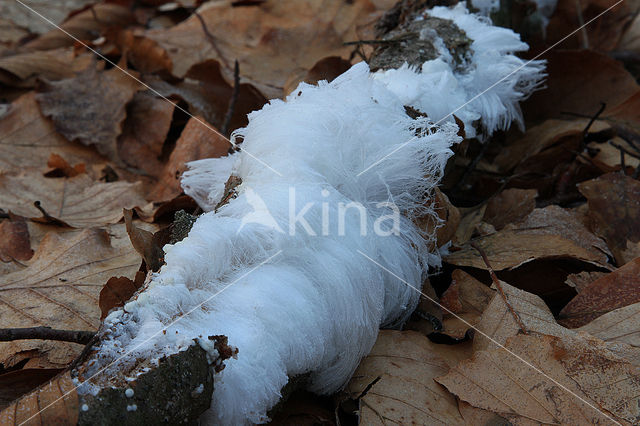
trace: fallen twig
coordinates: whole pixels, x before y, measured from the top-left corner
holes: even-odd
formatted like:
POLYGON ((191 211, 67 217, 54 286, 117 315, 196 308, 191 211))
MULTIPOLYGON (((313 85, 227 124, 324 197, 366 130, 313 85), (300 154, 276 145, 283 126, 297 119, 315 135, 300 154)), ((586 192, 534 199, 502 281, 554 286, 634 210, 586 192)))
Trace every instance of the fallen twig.
POLYGON ((202 17, 199 13, 194 11, 193 15, 194 14, 197 18, 201 24, 204 33, 211 46, 212 46, 221 62, 225 65, 226 68, 231 68, 229 64, 216 44, 216 40, 214 35, 210 33, 206 24, 202 17))
POLYGON ((503 289, 501 283, 490 264, 485 252, 475 243, 470 243, 471 247, 478 251, 482 258, 489 272, 491 277, 494 284, 498 290, 505 304, 511 313, 514 319, 518 325, 524 335, 529 335, 522 321, 509 302, 503 289))
POLYGON ((221 127, 221 133, 226 136, 228 133, 229 126, 234 112, 236 103, 238 98, 240 82, 239 69, 239 64, 236 58, 234 68, 234 84, 232 93, 224 119, 223 123, 221 127))
POLYGON ((94 337, 95 332, 91 331, 73 330, 61 330, 43 326, 37 326, 39 327, 19 328, 8 328, 0 329, 0 341, 7 341, 33 339, 63 341, 83 344, 87 344, 94 337))

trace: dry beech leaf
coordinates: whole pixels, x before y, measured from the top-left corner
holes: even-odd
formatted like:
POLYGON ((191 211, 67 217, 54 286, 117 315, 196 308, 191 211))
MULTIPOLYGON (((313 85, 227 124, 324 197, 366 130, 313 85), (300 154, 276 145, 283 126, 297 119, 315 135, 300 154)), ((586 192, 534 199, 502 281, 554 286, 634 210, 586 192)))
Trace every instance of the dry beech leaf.
POLYGON ((627 251, 630 247, 633 254, 633 245, 640 242, 640 182, 630 177, 615 173, 609 173, 592 180, 580 183, 577 188, 587 198, 589 207, 588 214, 594 225, 595 232, 605 239, 619 266, 633 259, 627 251))
POLYGON ((136 32, 128 29, 123 29, 116 34, 115 39, 116 44, 124 51, 126 51, 128 61, 132 64, 135 69, 144 74, 149 74, 157 72, 161 72, 172 68, 172 63, 166 51, 154 41, 148 38, 141 36, 136 32))
POLYGON ((70 142, 56 132, 55 128, 51 121, 42 115, 35 98, 35 94, 31 92, 17 99, 11 104, 7 113, 0 118, 0 174, 20 172, 26 168, 40 168, 45 172, 47 163, 53 153, 59 155, 72 164, 100 164, 107 161, 93 149, 76 142, 70 142))
POLYGON ((527 331, 557 336, 571 335, 572 332, 557 324, 550 310, 540 297, 514 287, 504 282, 500 282, 510 307, 506 305, 501 295, 496 293, 484 312, 476 327, 481 333, 475 334, 473 345, 475 351, 496 348, 496 343, 505 344, 508 338, 517 335, 522 329, 511 312, 511 307, 517 315, 527 331))
POLYGON ((44 383, 48 381, 56 375, 61 372, 61 369, 45 369, 39 368, 33 369, 29 368, 12 371, 0 375, 0 411, 10 405, 16 399, 44 383))
POLYGON ((134 248, 140 254, 144 260, 148 270, 155 272, 159 271, 160 267, 164 264, 164 253, 163 249, 164 243, 160 241, 163 237, 164 232, 154 234, 148 230, 136 226, 133 222, 133 210, 124 209, 123 214, 127 233, 134 248))
POLYGON ((19 399, 0 412, 0 424, 5 425, 75 425, 78 421, 79 406, 77 393, 69 371, 65 371, 43 386, 19 399))
POLYGON ((49 82, 37 96, 42 112, 53 120, 56 130, 69 140, 77 140, 86 145, 95 145, 99 152, 115 161, 119 160, 117 149, 117 138, 122 130, 122 125, 126 115, 126 105, 141 87, 136 81, 115 67, 106 71, 98 70, 96 66, 89 66, 86 70, 80 73, 75 77, 53 82, 49 82))
POLYGON ((446 359, 454 363, 470 355, 458 347, 433 344, 424 335, 411 331, 398 331, 384 330, 379 333, 378 338, 370 354, 363 359, 348 385, 346 391, 354 399, 365 393, 360 399, 359 424, 365 425, 402 424, 459 424, 463 422, 455 398, 436 383, 433 379, 446 373, 449 369, 446 359))
POLYGON ((523 189, 511 188, 506 189, 496 196, 490 199, 483 217, 483 221, 493 225, 496 230, 500 230, 506 225, 523 219, 535 209, 536 204, 537 190, 533 189, 523 189))
POLYGON ((21 87, 34 87, 37 78, 53 81, 73 77, 76 73, 85 69, 93 63, 93 58, 88 54, 76 56, 72 47, 48 51, 40 51, 28 52, 0 58, 0 82, 8 86, 21 87))
POLYGON ((12 45, 27 37, 31 33, 25 28, 20 26, 8 19, 5 19, 4 16, 0 18, 0 54, 3 48, 2 44, 7 44, 12 45))
POLYGON ((568 30, 581 27, 584 23, 588 22, 615 4, 607 0, 591 0, 577 3, 573 0, 559 0, 552 16, 546 29, 546 37, 545 42, 550 45, 563 39, 563 49, 580 49, 585 48, 583 38, 585 33, 588 41, 588 48, 598 51, 610 51, 615 49, 627 27, 637 12, 637 3, 623 2, 588 25, 575 37, 566 38, 568 30))
POLYGON ((494 296, 495 292, 481 282, 476 279, 462 270, 457 269, 452 272, 452 280, 451 284, 442 296, 440 302, 451 311, 457 315, 455 316, 443 309, 443 318, 444 332, 447 334, 457 338, 463 338, 466 334, 470 327, 467 323, 473 326, 477 324, 486 308, 494 296), (458 317, 463 318, 466 322, 462 321, 458 317))
MULTIPOLYGON (((606 143, 602 143, 592 142, 587 145, 587 149, 592 152, 596 152, 596 155, 591 158, 591 160, 599 169, 605 173, 621 170, 621 159, 620 150, 608 142, 606 143)), ((640 162, 637 158, 625 155, 625 162, 626 170, 629 170, 631 175, 640 164, 640 162)), ((634 152, 635 148, 625 140, 619 137, 615 137, 610 141, 630 152, 634 152)))
POLYGON ((545 55, 547 62, 547 70, 546 89, 533 93, 529 100, 523 103, 523 114, 529 122, 536 122, 550 117, 555 118, 566 117, 563 112, 570 111, 571 113, 592 116, 599 110, 602 102, 606 103, 607 107, 603 114, 605 118, 615 107, 628 99, 630 95, 636 93, 640 89, 634 77, 625 69, 623 64, 605 54, 590 50, 568 50, 556 51, 552 50, 545 55))
POLYGON ((475 352, 473 358, 462 362, 437 381, 462 400, 474 406, 495 412, 507 418, 513 425, 552 424, 581 425, 586 424, 615 424, 612 418, 624 424, 636 423, 640 412, 634 396, 640 392, 640 375, 634 366, 609 351, 602 341, 585 338, 519 334, 506 340, 506 348, 542 371, 545 375, 536 371, 502 348, 494 348, 475 352))
POLYGON ((428 335, 434 332, 438 332, 443 318, 443 311, 438 301, 438 297, 428 278, 423 284, 422 289, 422 293, 415 311, 420 315, 412 315, 404 326, 404 330, 411 330, 419 332, 424 335, 428 335))
POLYGON ((110 278, 100 292, 99 299, 99 305, 101 312, 100 320, 103 320, 113 308, 125 306, 124 305, 142 285, 145 278, 144 272, 140 271, 136 272, 135 281, 123 276, 110 278))
MULTIPOLYGON (((198 10, 213 39, 207 37, 197 16, 192 16, 169 30, 148 30, 145 35, 165 49, 172 63, 172 74, 182 78, 189 68, 208 59, 217 59, 224 65, 223 74, 229 82, 233 81, 232 74, 234 59, 238 59, 243 80, 253 85, 268 98, 280 98, 287 78, 295 68, 311 69, 319 58, 330 56, 348 57, 353 48, 349 46, 344 46, 342 42, 360 39, 356 31, 359 25, 364 25, 377 19, 375 5, 367 0, 358 0, 350 2, 341 2, 333 0, 286 0, 275 2, 265 2, 253 7, 231 7, 231 0, 206 4, 198 10)), ((382 8, 391 6, 391 4, 381 4, 382 8)))
MULTIPOLYGON (((588 119, 578 119, 570 121, 551 119, 528 129, 525 135, 514 143, 505 147, 495 158, 495 162, 499 169, 503 171, 508 171, 525 162, 530 158, 550 147, 564 143, 568 140, 575 140, 582 137, 583 132, 589 121, 588 119)), ((590 132, 596 132, 611 128, 605 121, 597 120, 591 125, 590 132)))
MULTIPOLYGON (((67 0, 53 3, 47 0, 20 0, 24 3, 36 11, 44 15, 55 24, 61 24, 68 16, 73 11, 78 10, 95 1, 96 0, 67 0)), ((24 28, 28 28, 30 32, 41 34, 51 30, 51 24, 41 19, 35 19, 32 12, 17 2, 2 2, 0 5, 0 16, 24 28)))
POLYGON ((52 169, 44 174, 44 176, 49 177, 73 177, 86 172, 86 166, 82 163, 77 164, 73 167, 61 156, 57 154, 52 153, 46 165, 52 169))
POLYGON ((41 212, 34 206, 33 202, 38 200, 49 216, 70 226, 81 228, 115 223, 122 219, 122 209, 135 207, 150 208, 143 196, 142 183, 115 182, 107 183, 95 182, 85 174, 70 178, 53 179, 44 177, 39 173, 31 171, 15 176, 0 176, 0 205, 22 216, 36 218, 41 216, 41 212))
POLYGON ((636 303, 611 311, 595 319, 589 323, 576 330, 583 331, 608 342, 624 343, 636 348, 640 348, 640 303, 636 303))
MULTIPOLYGON (((93 228, 85 230, 68 238, 51 233, 47 234, 27 267, 23 270, 4 276, 0 288, 0 328, 43 326, 71 330, 96 330, 100 323, 99 319, 98 296, 103 285, 111 277, 115 275, 134 277, 140 263, 140 257, 131 246, 119 245, 115 248, 107 231, 93 228)), ((47 349, 44 361, 58 367, 65 367, 82 349, 81 345, 64 342, 50 342, 35 340, 22 340, 0 343, 0 364, 7 368, 26 358, 30 358, 38 353, 27 353, 47 349)))
POLYGON ((618 51, 629 51, 640 52, 640 15, 636 15, 631 24, 626 30, 623 35, 618 46, 618 51))
MULTIPOLYGON (((523 331, 513 316, 511 309, 515 312, 528 333, 551 335, 561 338, 567 337, 572 338, 579 336, 578 331, 590 331, 581 329, 573 330, 565 328, 556 322, 552 313, 542 299, 535 295, 516 288, 502 281, 503 291, 510 306, 506 305, 501 295, 496 294, 482 315, 481 319, 476 326, 477 332, 474 337, 473 347, 474 351, 487 350, 492 350, 496 348, 496 344, 504 345, 510 337, 517 335, 523 331)), ((612 334, 621 334, 620 338, 614 339, 606 339, 601 335, 596 336, 608 342, 607 346, 609 350, 621 357, 630 361, 633 365, 640 366, 640 350, 629 342, 625 341, 623 334, 613 330, 612 334)), ((633 328, 633 320, 629 325, 633 328)), ((614 329, 621 330, 622 326, 614 329)))
POLYGON ((461 221, 461 216, 459 210, 451 203, 449 199, 437 186, 434 191, 434 196, 431 205, 440 220, 436 221, 431 215, 427 215, 421 218, 416 218, 416 223, 420 229, 424 231, 429 235, 435 234, 437 247, 441 247, 453 238, 461 221))
POLYGON ((182 173, 187 169, 186 163, 196 160, 206 158, 215 158, 227 155, 231 146, 227 140, 220 136, 214 133, 207 127, 195 118, 191 118, 187 123, 179 138, 166 166, 160 177, 159 181, 151 193, 148 198, 155 201, 168 201, 174 198, 182 192, 179 179, 182 173))
MULTIPOLYGON (((192 66, 187 72, 183 81, 174 84, 170 84, 160 79, 147 79, 147 83, 167 97, 181 97, 189 106, 189 110, 196 115, 201 116, 208 122, 219 126, 223 124, 233 93, 233 88, 222 76, 219 62, 214 60, 208 60, 192 66)), ((229 130, 234 130, 247 125, 247 114, 255 110, 260 110, 267 100, 259 91, 252 86, 241 82, 239 86, 237 97, 229 125, 229 130)))
POLYGON ((122 134, 118 137, 118 157, 128 165, 155 177, 161 173, 163 165, 160 160, 165 140, 170 130, 174 109, 174 105, 166 100, 155 97, 147 92, 140 92, 135 94, 133 100, 127 107, 127 117, 124 122, 122 134))
MULTIPOLYGON (((497 233, 478 238, 474 241, 486 254, 493 268, 497 271, 515 268, 530 261, 553 258, 569 258, 581 260, 603 267, 607 267, 607 248, 604 242, 591 233, 577 218, 569 212, 557 206, 550 206, 543 209, 536 209, 522 221, 508 226, 497 233)), ((446 262, 458 266, 465 266, 486 269, 486 265, 477 250, 467 244, 461 250, 453 252, 445 258, 446 262)))
POLYGON ((618 269, 596 280, 585 288, 565 306, 560 313, 561 323, 568 327, 579 327, 612 310, 639 302, 640 298, 640 258, 636 258, 618 269))
POLYGON ((589 285, 594 281, 606 275, 608 273, 604 272, 595 271, 593 272, 584 271, 576 274, 569 274, 565 282, 568 286, 573 287, 578 294, 585 289, 589 285))
POLYGON ((460 222, 456 230, 453 241, 454 244, 459 246, 464 244, 470 240, 476 231, 476 228, 481 222, 488 205, 484 204, 481 206, 468 209, 460 209, 461 216, 460 222))
POLYGON ((298 68, 290 74, 283 88, 285 96, 287 96, 296 89, 301 82, 309 84, 316 84, 320 81, 324 80, 330 82, 337 77, 346 71, 351 67, 351 63, 343 58, 336 56, 330 56, 320 60, 310 69, 298 68))
POLYGON ((31 248, 29 230, 24 218, 10 214, 10 218, 0 222, 0 261, 5 262, 10 262, 14 260, 21 261, 27 261, 32 257, 34 252, 31 248))
MULTIPOLYGON (((133 18, 131 9, 122 5, 105 3, 98 3, 85 10, 72 16, 59 26, 66 32, 56 29, 52 29, 50 25, 44 22, 47 27, 48 32, 33 40, 27 43, 24 47, 31 50, 49 50, 61 47, 69 46, 73 46, 75 42, 73 38, 69 37, 68 33, 77 38, 89 42, 96 39, 101 34, 110 27, 124 27, 133 22, 133 18)), ((48 11, 44 10, 43 15, 48 16, 48 11)), ((30 21, 36 21, 30 14, 30 21)), ((46 0, 41 1, 43 2, 50 3, 46 0)), ((93 4, 95 0, 90 0, 93 4)))

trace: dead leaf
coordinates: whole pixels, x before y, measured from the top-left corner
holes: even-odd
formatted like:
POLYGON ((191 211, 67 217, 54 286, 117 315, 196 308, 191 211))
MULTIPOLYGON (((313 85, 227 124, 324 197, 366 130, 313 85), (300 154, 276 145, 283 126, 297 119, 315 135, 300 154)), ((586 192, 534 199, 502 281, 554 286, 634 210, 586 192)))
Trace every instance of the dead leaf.
MULTIPOLYGON (((541 298, 531 293, 521 290, 506 283, 501 282, 506 299, 510 306, 519 318, 528 333, 532 332, 556 336, 562 336, 571 335, 571 331, 557 324, 550 310, 541 298)), ((484 350, 496 348, 496 343, 504 345, 509 337, 515 336, 522 331, 511 311, 500 294, 496 293, 484 311, 481 318, 476 327, 479 332, 475 335, 473 344, 474 352, 484 350)))
POLYGON ((46 425, 52 424, 67 425, 77 425, 79 410, 78 395, 69 371, 65 371, 37 390, 16 401, 0 412, 0 424, 5 425, 37 424, 46 425))
MULTIPOLYGON (((607 173, 621 170, 621 156, 620 150, 610 143, 602 143, 592 142, 587 145, 588 152, 595 152, 595 156, 590 159, 601 171, 607 173)), ((640 160, 637 159, 628 155, 625 155, 625 165, 630 174, 640 165, 640 160)), ((635 150, 630 144, 620 137, 616 137, 610 141, 630 152, 634 152, 635 150)))
MULTIPOLYGON (((530 261, 551 258, 571 258, 580 260, 600 266, 607 267, 607 248, 605 244, 588 230, 569 212, 557 206, 550 206, 543 209, 536 209, 523 220, 516 224, 509 225, 497 233, 478 238, 474 242, 486 253, 492 267, 497 271, 516 268, 530 261)), ((461 250, 453 252, 445 258, 446 262, 458 266, 463 266, 486 269, 486 265, 477 250, 466 243, 461 250)))
POLYGON ((292 71, 283 87, 284 95, 287 96, 296 89, 301 82, 309 84, 316 84, 320 81, 324 80, 330 82, 337 77, 346 71, 351 67, 351 63, 343 58, 336 56, 332 56, 319 60, 311 69, 299 68, 292 71))
POLYGON ((48 381, 56 375, 61 372, 61 369, 43 369, 22 369, 9 372, 0 375, 0 411, 12 404, 13 401, 42 384, 48 381))
POLYGON ((456 338, 463 338, 467 333, 470 328, 469 324, 474 327, 480 320, 483 313, 495 294, 493 290, 462 270, 457 269, 452 272, 452 283, 442 296, 440 300, 443 306, 457 315, 455 316, 445 310, 443 312, 443 317, 444 332, 456 338))
MULTIPOLYGON (((190 111, 194 114, 203 117, 208 122, 218 127, 222 125, 228 110, 230 100, 233 95, 233 87, 225 81, 221 73, 219 61, 208 60, 192 66, 187 72, 183 81, 173 84, 157 79, 147 79, 148 83, 166 97, 173 97, 178 96, 188 103, 190 111)), ((267 100, 256 88, 249 84, 241 83, 238 90, 237 98, 229 125, 229 130, 234 130, 247 124, 247 114, 255 110, 260 110, 267 100)))
POLYGON ((488 205, 484 204, 482 206, 465 209, 459 209, 462 217, 455 233, 453 241, 455 245, 460 246, 464 244, 470 240, 476 231, 476 228, 481 221, 488 205))
POLYGON ((135 281, 123 276, 110 278, 100 292, 99 299, 99 305, 101 312, 100 321, 104 320, 110 311, 115 308, 124 306, 125 304, 142 285, 145 278, 145 272, 137 271, 135 277, 135 281))
POLYGON ((432 379, 447 372, 449 367, 443 355, 455 354, 455 359, 460 359, 463 351, 432 343, 422 334, 411 331, 404 332, 384 330, 379 333, 378 339, 371 352, 361 363, 347 386, 347 393, 354 399, 360 398, 359 424, 366 425, 374 424, 379 425, 391 423, 404 424, 460 424, 463 420, 458 410, 456 400, 432 379))
POLYGON ((44 174, 45 177, 73 177, 86 172, 86 168, 83 163, 79 163, 72 167, 64 158, 57 154, 52 153, 47 163, 48 168, 49 167, 53 169, 44 174))
POLYGON ((461 217, 459 210, 450 202, 448 198, 437 186, 434 191, 433 198, 428 202, 437 215, 438 219, 434 219, 433 215, 428 215, 416 219, 417 226, 427 234, 436 236, 436 243, 439 248, 449 242, 454 236, 460 223, 461 217))
POLYGON ((116 139, 122 130, 122 125, 126 115, 125 106, 141 87, 134 79, 115 68, 105 71, 99 70, 90 65, 86 70, 80 73, 76 77, 48 83, 36 97, 44 114, 53 120, 57 131, 70 140, 77 140, 86 145, 95 145, 99 152, 105 155, 114 161, 119 161, 116 139))
POLYGON ((208 128, 195 118, 191 118, 181 134, 160 178, 158 183, 148 198, 155 201, 168 201, 174 198, 182 192, 179 179, 181 175, 186 169, 186 163, 196 160, 206 158, 215 158, 227 155, 231 146, 227 140, 220 136, 214 133, 208 128))
POLYGON ((613 310, 605 314, 600 316, 576 330, 588 333, 607 342, 618 343, 623 343, 636 348, 640 348, 640 303, 635 303, 624 307, 613 310))
POLYGON ((174 110, 174 105, 164 99, 158 98, 145 91, 136 93, 132 101, 127 107, 127 117, 124 123, 122 133, 117 140, 118 150, 118 155, 126 164, 152 176, 157 177, 161 172, 163 165, 160 159, 163 152, 163 146, 170 129, 174 110))
POLYGON ((154 41, 140 35, 136 32, 129 29, 124 29, 116 34, 115 41, 120 48, 126 52, 128 61, 132 64, 135 69, 144 74, 167 71, 172 69, 172 63, 167 52, 154 41))
POLYGON ((420 297, 418 305, 413 314, 404 325, 402 329, 417 331, 424 335, 428 335, 435 332, 440 332, 442 327, 443 311, 438 302, 438 297, 428 279, 423 284, 422 289, 422 293, 420 297))
POLYGON ((31 92, 14 101, 10 106, 8 112, 0 118, 0 170, 0 174, 21 172, 26 168, 41 168, 44 172, 48 161, 53 153, 62 157, 72 164, 94 164, 98 165, 107 161, 93 149, 76 142, 70 142, 57 133, 51 121, 42 115, 35 99, 35 94, 31 92))
MULTIPOLYGON (((514 143, 507 146, 499 152, 494 161, 499 169, 506 172, 527 161, 536 162, 535 160, 528 160, 548 148, 560 145, 575 144, 574 141, 582 138, 583 132, 589 121, 588 119, 578 119, 570 121, 551 119, 528 129, 524 136, 514 143)), ((590 131, 594 133, 610 128, 610 125, 601 120, 596 120, 591 126, 590 131)))
POLYGON ((506 189, 496 196, 490 199, 482 220, 494 226, 495 230, 500 230, 506 225, 523 219, 535 209, 537 193, 536 189, 523 189, 512 188, 506 189))
MULTIPOLYGON (((114 275, 133 277, 140 264, 140 258, 130 245, 115 247, 106 231, 93 228, 86 230, 69 238, 65 238, 51 233, 46 235, 26 269, 5 276, 0 287, 0 328, 37 326, 41 325, 59 329, 76 330, 96 330, 100 324, 99 319, 98 295, 105 282, 114 275)), ((44 358, 39 362, 58 367, 65 367, 82 349, 81 345, 64 342, 50 342, 34 340, 0 342, 0 364, 7 368, 26 358, 40 356, 44 358), (42 351, 45 348, 47 352, 29 354, 28 351, 42 351)))
POLYGON ((34 201, 40 201, 40 204, 50 216, 71 226, 81 228, 115 223, 122 219, 122 208, 128 208, 139 207, 144 209, 150 207, 143 197, 142 182, 133 183, 123 182, 100 183, 95 182, 85 174, 71 178, 49 179, 29 169, 22 174, 14 176, 8 175, 0 176, 0 206, 22 216, 34 218, 40 217, 41 213, 34 205, 34 201))
POLYGON ((124 209, 123 214, 127 232, 131 242, 136 251, 141 255, 149 271, 157 272, 164 263, 164 256, 163 245, 159 240, 160 236, 158 237, 153 233, 145 229, 140 228, 133 224, 133 210, 124 209))
POLYGON ((559 118, 566 117, 562 112, 570 112, 576 114, 582 114, 591 117, 599 110, 602 102, 606 103, 607 107, 602 116, 607 116, 611 110, 628 99, 631 94, 637 93, 640 88, 635 79, 624 67, 622 63, 611 58, 605 54, 596 52, 592 50, 567 50, 557 51, 553 50, 544 55, 547 62, 547 70, 546 89, 533 93, 530 99, 523 103, 523 113, 529 123, 536 123, 548 118, 559 118))
POLYGON ((281 98, 286 79, 295 68, 311 69, 319 58, 331 56, 348 57, 353 47, 343 46, 342 42, 360 39, 356 32, 359 25, 375 21, 376 6, 367 0, 358 0, 348 3, 332 0, 312 0, 300 1, 289 0, 276 2, 266 2, 250 8, 232 7, 231 1, 208 3, 198 10, 211 36, 207 37, 197 16, 192 16, 169 30, 149 30, 145 35, 164 48, 172 62, 172 74, 183 78, 189 68, 208 59, 215 59, 224 64, 223 75, 228 82, 233 82, 232 71, 234 60, 238 59, 243 80, 253 85, 267 98, 281 98))
POLYGON ((507 339, 506 347, 512 354, 500 348, 477 351, 471 360, 463 361, 444 376, 436 380, 461 399, 476 407, 495 412, 507 418, 515 425, 530 424, 614 424, 612 417, 618 422, 635 423, 640 411, 632 395, 637 395, 640 388, 640 376, 634 366, 607 350, 603 343, 586 339, 540 335, 518 335, 507 339), (534 365, 544 375, 525 364, 534 365), (515 357, 512 353, 517 354, 524 362, 515 357))
POLYGON ((588 214, 594 225, 595 232, 605 239, 619 266, 631 260, 626 252, 630 243, 640 243, 640 182, 627 176, 623 176, 619 173, 609 173, 598 178, 579 184, 578 189, 588 200, 589 209, 588 214))
POLYGON ((33 255, 33 251, 30 244, 29 230, 24 218, 10 214, 10 218, 3 220, 0 224, 0 260, 3 262, 10 262, 14 260, 21 261, 28 261, 33 255))
POLYGON ((612 310, 632 304, 640 301, 640 265, 640 257, 614 271, 598 279, 590 284, 568 303, 560 313, 561 323, 568 327, 579 327, 612 310))
POLYGON ((93 63, 93 58, 88 54, 76 56, 72 48, 66 48, 47 51, 39 51, 22 53, 0 58, 0 82, 8 86, 31 88, 35 87, 37 78, 54 81, 73 77, 76 73, 85 69, 93 63))
MULTIPOLYGON (((31 21, 38 21, 47 26, 47 32, 39 37, 25 44, 24 48, 31 50, 49 50, 74 45, 75 40, 67 35, 70 34, 77 39, 90 42, 96 39, 110 27, 124 27, 132 23, 134 19, 130 8, 125 6, 111 3, 97 3, 79 13, 72 16, 59 26, 66 32, 56 29, 52 29, 50 25, 40 19, 36 19, 29 15, 31 21)), ((43 15, 48 16, 48 11, 42 11, 43 15)))
MULTIPOLYGON (((637 12, 637 7, 634 3, 623 2, 593 21, 577 34, 563 41, 563 49, 589 49, 606 52, 616 48, 626 28, 637 12), (585 47, 585 34, 587 38, 585 47)), ((545 43, 551 45, 566 37, 569 31, 579 27, 597 16, 614 4, 606 0, 593 0, 578 2, 571 0, 558 0, 555 10, 547 26, 545 43)))
MULTIPOLYGON (((0 17, 0 43, 5 43, 11 45, 15 44, 21 40, 29 36, 30 32, 25 28, 15 23, 10 20, 0 17)), ((0 44, 0 50, 2 47, 0 44)))
MULTIPOLYGON (((0 5, 0 16, 24 28, 28 28, 31 33, 42 34, 51 30, 51 24, 43 20, 36 17, 29 9, 17 2, 3 2, 0 5)), ((45 16, 55 24, 61 24, 74 10, 78 10, 95 1, 96 0, 69 0, 52 3, 46 0, 20 0, 25 4, 39 13, 45 16)))
POLYGON ((579 293, 585 289, 589 285, 594 281, 606 275, 608 273, 602 272, 597 271, 591 272, 584 271, 577 274, 569 274, 566 279, 565 283, 576 290, 577 293, 579 293))

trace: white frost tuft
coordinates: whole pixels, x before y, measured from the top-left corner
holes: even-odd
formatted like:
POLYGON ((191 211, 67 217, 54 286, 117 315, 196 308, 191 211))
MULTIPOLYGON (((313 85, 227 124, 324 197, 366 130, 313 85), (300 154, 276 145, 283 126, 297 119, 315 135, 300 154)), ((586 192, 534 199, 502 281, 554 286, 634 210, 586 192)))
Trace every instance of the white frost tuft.
MULTIPOLYGON (((166 264, 137 298, 105 319, 104 327, 110 331, 103 339, 94 371, 128 351, 132 352, 108 369, 107 373, 133 365, 137 356, 154 359, 186 349, 197 338, 206 343, 208 335, 226 335, 238 353, 215 378, 212 408, 202 419, 207 423, 234 424, 266 422, 268 410, 279 400, 281 390, 291 376, 310 373, 309 390, 330 394, 343 386, 375 341, 380 326, 396 326, 404 322, 418 302, 419 294, 365 257, 373 259, 415 287, 420 289, 429 264, 438 264, 439 256, 427 249, 434 236, 421 234, 410 219, 434 212, 424 204, 426 194, 438 183, 450 153, 450 146, 460 140, 455 122, 445 120, 437 126, 433 123, 491 83, 506 72, 513 70, 523 62, 509 53, 526 48, 511 31, 489 27, 459 6, 453 9, 435 8, 434 15, 454 19, 474 41, 474 54, 465 71, 451 72, 450 64, 438 60, 425 63, 421 74, 407 68, 371 76, 365 63, 358 64, 329 84, 322 82, 317 86, 302 84, 285 101, 273 100, 261 110, 250 114, 248 126, 233 135, 243 137, 242 151, 229 157, 192 163, 192 171, 185 175, 184 188, 209 212, 218 202, 231 169, 242 180, 237 197, 217 210, 200 216, 186 239, 165 249, 166 264), (343 235, 339 232, 338 203, 356 203, 366 208, 364 236, 358 209, 348 210, 343 223, 343 235), (403 211, 398 234, 375 232, 376 223, 389 232, 390 222, 379 221, 394 211, 389 202, 403 211), (410 104, 428 113, 430 118, 410 119, 403 107, 410 104), (294 215, 311 203, 302 220, 291 226, 290 200, 295 196, 294 215), (193 309, 189 316, 168 327, 165 334, 159 330, 193 309), (325 231, 321 219, 326 212, 332 220, 325 231), (255 156, 280 173, 281 177, 255 160, 255 156)), ((480 118, 487 132, 520 118, 517 104, 537 83, 543 65, 538 63, 525 67, 486 96, 464 107, 457 115, 468 123, 480 118)), ((214 357, 215 348, 203 346, 214 357)), ((80 392, 97 391, 86 386, 80 392)))

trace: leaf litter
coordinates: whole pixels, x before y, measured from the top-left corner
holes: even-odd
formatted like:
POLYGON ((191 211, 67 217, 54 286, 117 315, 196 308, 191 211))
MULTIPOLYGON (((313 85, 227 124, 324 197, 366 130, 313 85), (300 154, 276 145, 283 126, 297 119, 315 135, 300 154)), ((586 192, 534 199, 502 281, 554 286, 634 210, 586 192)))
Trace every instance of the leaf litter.
MULTIPOLYGON (((638 56, 637 27, 627 4, 587 30, 589 49, 549 52, 547 89, 536 92, 523 106, 528 131, 500 133, 484 143, 468 139, 450 163, 437 202, 443 224, 423 223, 425 231, 438 233, 438 246, 447 251, 442 268, 435 272, 408 330, 382 331, 370 355, 362 361, 344 392, 330 403, 342 424, 511 422, 515 424, 599 422, 637 423, 640 413, 630 396, 640 394, 640 302, 637 297, 639 246, 638 184, 640 148, 637 70, 607 52, 622 48, 638 56), (501 281, 505 300, 492 287, 488 267, 472 244, 482 249, 501 281)), ((4 89, 0 119, 0 328, 15 328, 44 324, 58 329, 95 330, 109 310, 124 304, 143 284, 148 271, 158 268, 160 244, 170 239, 156 232, 173 222, 174 213, 182 208, 197 214, 194 202, 186 202, 178 181, 187 161, 227 155, 230 144, 175 107, 184 108, 209 125, 221 128, 235 92, 237 99, 229 130, 243 126, 246 114, 271 98, 280 98, 300 81, 330 80, 368 51, 366 46, 345 46, 343 42, 375 38, 373 24, 395 1, 257 2, 237 7, 234 2, 214 2, 196 10, 189 1, 164 9, 154 1, 135 11, 121 4, 74 1, 45 11, 37 1, 27 2, 77 37, 129 70, 171 101, 164 100, 102 61, 94 59, 71 39, 12 6, 0 15, 0 81, 4 89), (233 62, 239 60, 239 88, 234 87, 233 62)), ((82 352, 82 345, 44 340, 0 341, 0 381, 24 383, 13 397, 28 393, 0 413, 0 423, 17 424, 72 385, 66 372, 37 389, 82 352)), ((547 38, 529 34, 534 49, 548 46, 576 25, 576 2, 561 0, 549 24, 547 38)), ((336 424, 318 400, 293 396, 285 404, 299 404, 296 413, 336 424)), ((78 411, 75 392, 40 420, 72 422, 78 411)), ((580 2, 582 17, 588 20, 604 8, 604 1, 580 2)), ((565 48, 582 47, 576 36, 565 48)))

